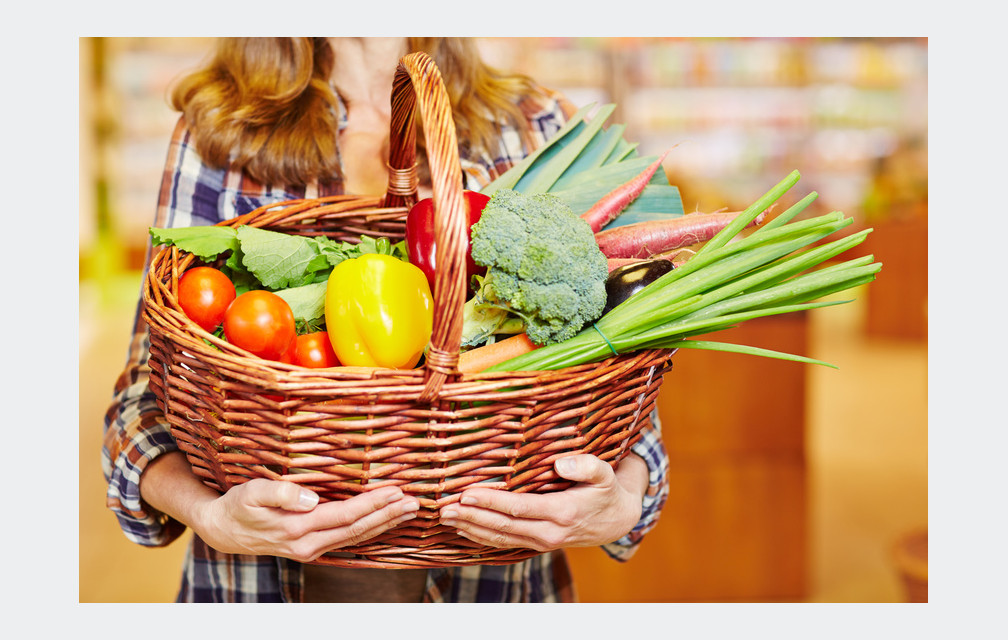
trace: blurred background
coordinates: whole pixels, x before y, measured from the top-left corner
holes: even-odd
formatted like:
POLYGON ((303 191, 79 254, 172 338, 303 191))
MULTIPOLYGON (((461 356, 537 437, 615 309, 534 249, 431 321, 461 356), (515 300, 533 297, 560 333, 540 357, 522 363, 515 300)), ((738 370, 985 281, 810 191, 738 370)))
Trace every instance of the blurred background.
MULTIPOLYGON (((836 369, 719 353, 679 352, 658 401, 671 462, 671 495, 661 519, 631 563, 615 564, 596 548, 571 551, 579 597, 586 602, 901 602, 927 600, 928 493, 927 316, 928 42, 922 38, 480 38, 483 55, 496 66, 526 73, 578 103, 616 103, 610 122, 624 123, 643 155, 671 150, 663 166, 688 211, 741 210, 795 168, 803 174, 791 202, 814 190, 820 195, 807 215, 840 209, 855 219, 854 227, 874 229, 857 254, 872 253, 885 265, 876 282, 841 297, 851 303, 775 319, 764 317, 716 338, 798 353, 838 365, 836 369)), ((160 550, 128 543, 105 504, 100 452, 103 416, 126 351, 140 284, 145 244, 175 113, 167 106, 166 93, 173 79, 203 62, 214 44, 211 38, 80 38, 80 130, 79 327, 80 371, 79 594, 81 602, 162 602, 174 599, 186 538, 160 550)))

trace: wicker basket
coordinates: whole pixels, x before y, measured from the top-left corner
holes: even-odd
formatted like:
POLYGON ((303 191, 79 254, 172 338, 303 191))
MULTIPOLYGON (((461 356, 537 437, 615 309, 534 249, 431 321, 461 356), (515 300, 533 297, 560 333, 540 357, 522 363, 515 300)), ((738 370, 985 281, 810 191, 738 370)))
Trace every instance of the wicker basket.
POLYGON ((176 298, 178 278, 198 260, 175 247, 161 247, 154 255, 144 287, 144 316, 150 327, 150 385, 195 473, 219 492, 254 478, 292 481, 316 491, 324 501, 340 500, 393 483, 420 500, 419 516, 360 545, 340 548, 323 555, 317 563, 351 567, 405 568, 514 563, 537 553, 529 549, 501 549, 475 544, 439 523, 439 511, 474 484, 517 492, 550 492, 571 485, 553 472, 556 458, 586 451, 616 465, 649 420, 664 373, 671 365, 671 350, 647 350, 556 371, 461 374, 457 370, 464 298, 465 221, 456 135, 448 100, 437 68, 425 54, 409 54, 400 61, 392 91, 390 185, 385 198, 339 197, 290 201, 262 208, 221 224, 235 226, 244 224, 295 234, 323 235, 353 241, 363 233, 402 239, 408 206, 416 200, 414 110, 421 110, 432 180, 439 270, 434 288, 434 330, 423 366, 410 370, 348 368, 310 369, 261 359, 202 330, 182 313, 176 298))

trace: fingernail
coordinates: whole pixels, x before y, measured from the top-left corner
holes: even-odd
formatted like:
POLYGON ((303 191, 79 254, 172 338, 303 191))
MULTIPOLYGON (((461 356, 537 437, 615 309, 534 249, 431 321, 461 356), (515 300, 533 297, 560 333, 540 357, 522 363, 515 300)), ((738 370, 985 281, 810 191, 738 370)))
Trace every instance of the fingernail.
POLYGON ((574 473, 576 470, 576 463, 574 459, 568 457, 558 459, 555 463, 555 467, 557 472, 562 475, 574 473))
POLYGON ((418 501, 410 501, 403 505, 402 510, 405 512, 415 512, 419 510, 420 506, 418 501))
POLYGON ((441 519, 453 519, 458 517, 458 512, 453 509, 446 509, 441 512, 441 519))
POLYGON ((315 493, 302 487, 299 494, 299 506, 306 508, 313 508, 319 503, 319 496, 315 493))
POLYGON ((404 494, 403 494, 402 490, 396 487, 394 492, 389 495, 386 500, 388 505, 403 498, 404 494))
POLYGON ((460 499, 460 503, 466 505, 474 505, 478 502, 472 497, 470 496, 464 496, 460 499))

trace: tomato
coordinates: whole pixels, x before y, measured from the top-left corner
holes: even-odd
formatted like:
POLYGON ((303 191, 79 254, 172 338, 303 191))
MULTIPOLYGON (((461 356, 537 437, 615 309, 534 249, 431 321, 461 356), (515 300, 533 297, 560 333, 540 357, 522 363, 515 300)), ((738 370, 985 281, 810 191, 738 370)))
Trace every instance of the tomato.
POLYGON ((296 336, 285 349, 283 353, 277 358, 277 361, 288 364, 295 364, 294 350, 296 344, 297 336, 296 336))
POLYGON ((229 342, 265 359, 279 360, 294 339, 296 332, 294 316, 288 303, 276 294, 265 290, 252 290, 239 295, 231 304, 226 311, 223 322, 225 336, 229 342))
POLYGON ((186 316, 206 331, 212 333, 220 325, 229 306, 236 299, 236 290, 230 279, 223 272, 211 267, 202 266, 188 269, 180 279, 178 285, 178 301, 186 316))
POLYGON ((318 331, 312 333, 304 334, 297 336, 292 350, 292 362, 297 365, 310 368, 325 368, 339 366, 340 364, 332 345, 327 331, 318 331))
MULTIPOLYGON (((419 267, 424 272, 432 291, 434 287, 436 264, 435 254, 436 246, 434 235, 434 214, 432 198, 426 198, 417 202, 407 214, 405 236, 410 263, 419 267)), ((463 193, 467 219, 467 239, 472 224, 478 221, 489 197, 478 192, 466 190, 463 193)), ((466 283, 468 291, 473 275, 485 275, 486 268, 476 264, 472 259, 467 242, 466 265, 466 283)))

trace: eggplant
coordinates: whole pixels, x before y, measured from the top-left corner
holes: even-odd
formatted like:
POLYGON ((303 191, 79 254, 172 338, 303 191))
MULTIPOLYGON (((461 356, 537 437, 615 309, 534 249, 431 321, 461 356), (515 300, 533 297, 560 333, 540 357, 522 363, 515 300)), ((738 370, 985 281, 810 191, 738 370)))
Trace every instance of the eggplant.
POLYGON ((608 312, 651 283, 674 268, 672 261, 665 259, 650 259, 619 267, 610 272, 606 281, 607 302, 602 315, 608 312))

